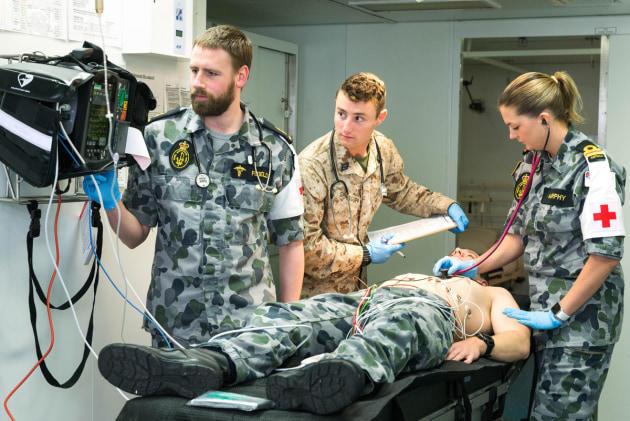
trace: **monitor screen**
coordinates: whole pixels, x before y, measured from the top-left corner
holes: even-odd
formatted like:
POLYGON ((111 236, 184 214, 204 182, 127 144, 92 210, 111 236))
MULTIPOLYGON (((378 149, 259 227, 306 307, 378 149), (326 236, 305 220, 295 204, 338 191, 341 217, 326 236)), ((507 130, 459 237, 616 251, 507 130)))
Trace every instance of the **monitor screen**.
MULTIPOLYGON (((110 155, 108 148, 109 120, 106 118, 107 112, 107 105, 105 101, 105 93, 104 84, 95 82, 92 88, 87 121, 87 130, 83 154, 85 161, 99 161, 108 159, 110 155)), ((116 115, 118 110, 117 103, 117 95, 116 84, 109 80, 108 85, 109 102, 112 113, 116 115)))

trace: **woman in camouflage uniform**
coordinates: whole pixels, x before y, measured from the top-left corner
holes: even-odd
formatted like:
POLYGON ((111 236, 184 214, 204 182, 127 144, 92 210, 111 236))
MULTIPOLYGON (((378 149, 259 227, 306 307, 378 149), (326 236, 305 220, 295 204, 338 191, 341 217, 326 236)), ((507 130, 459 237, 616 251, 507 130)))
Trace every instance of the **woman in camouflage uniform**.
POLYGON ((523 144, 527 149, 513 174, 515 182, 514 199, 509 215, 513 214, 520 199, 525 195, 504 240, 493 254, 476 268, 470 268, 473 264, 446 257, 437 262, 435 269, 448 268, 451 273, 463 269, 466 276, 489 271, 502 266, 523 255, 529 276, 531 304, 532 311, 506 310, 506 314, 535 329, 537 370, 537 385, 531 415, 532 419, 591 419, 596 412, 597 403, 606 377, 613 348, 619 337, 622 318, 624 280, 619 262, 623 254, 624 228, 621 209, 624 199, 625 169, 617 164, 597 144, 572 126, 582 120, 578 112, 582 99, 572 78, 566 72, 557 72, 553 75, 531 72, 519 76, 504 91, 499 100, 499 109, 512 138, 523 144))

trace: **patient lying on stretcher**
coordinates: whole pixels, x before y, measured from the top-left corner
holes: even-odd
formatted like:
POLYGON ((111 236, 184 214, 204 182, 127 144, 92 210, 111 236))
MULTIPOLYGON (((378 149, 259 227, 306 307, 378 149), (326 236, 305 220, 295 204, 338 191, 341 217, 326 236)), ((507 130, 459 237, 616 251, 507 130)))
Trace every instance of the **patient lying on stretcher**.
POLYGON ((393 382, 399 373, 436 367, 446 359, 471 362, 483 356, 502 361, 514 361, 528 357, 530 332, 527 327, 501 313, 505 307, 518 308, 511 294, 503 288, 483 286, 467 278, 457 276, 445 279, 415 274, 405 274, 364 290, 348 294, 323 294, 291 303, 265 303, 254 311, 243 329, 221 333, 202 346, 184 350, 156 348, 127 344, 109 344, 100 353, 98 365, 103 376, 112 384, 128 392, 140 395, 172 394, 192 398, 207 391, 267 376, 267 396, 281 409, 301 409, 320 414, 329 414, 339 410, 372 391, 377 384, 393 382), (298 367, 271 374, 297 352, 311 356, 298 367))

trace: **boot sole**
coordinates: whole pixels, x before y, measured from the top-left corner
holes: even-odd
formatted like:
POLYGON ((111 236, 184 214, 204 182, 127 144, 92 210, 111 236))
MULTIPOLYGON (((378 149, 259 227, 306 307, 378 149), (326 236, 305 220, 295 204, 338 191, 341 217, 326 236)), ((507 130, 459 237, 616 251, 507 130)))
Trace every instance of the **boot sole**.
POLYGON ((99 371, 110 383, 124 391, 140 396, 155 395, 176 395, 188 398, 196 397, 210 390, 220 389, 222 377, 217 376, 216 372, 210 368, 204 367, 194 363, 170 359, 160 354, 158 350, 126 344, 113 344, 105 347, 99 354, 98 365, 99 371))
POLYGON ((278 409, 303 409, 312 413, 324 415, 339 411, 355 401, 360 396, 364 383, 363 373, 358 367, 348 361, 340 360, 324 360, 298 369, 274 375, 268 378, 266 388, 268 398, 274 401, 278 409))

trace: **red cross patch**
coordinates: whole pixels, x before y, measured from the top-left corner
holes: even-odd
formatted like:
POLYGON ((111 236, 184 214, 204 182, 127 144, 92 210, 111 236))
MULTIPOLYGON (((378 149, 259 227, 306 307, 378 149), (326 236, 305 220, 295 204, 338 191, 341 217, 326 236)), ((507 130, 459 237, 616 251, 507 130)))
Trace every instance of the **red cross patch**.
POLYGON ((601 221, 602 228, 610 228, 611 226, 610 221, 617 219, 615 211, 609 211, 607 203, 600 205, 600 212, 593 213, 593 221, 601 221))

